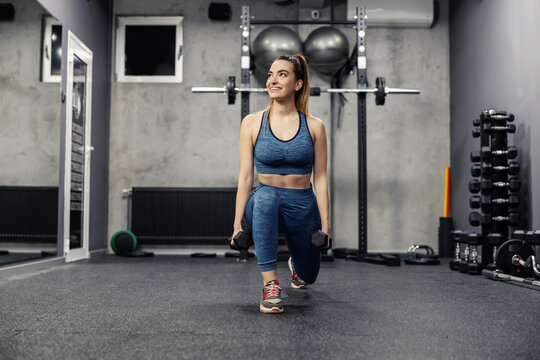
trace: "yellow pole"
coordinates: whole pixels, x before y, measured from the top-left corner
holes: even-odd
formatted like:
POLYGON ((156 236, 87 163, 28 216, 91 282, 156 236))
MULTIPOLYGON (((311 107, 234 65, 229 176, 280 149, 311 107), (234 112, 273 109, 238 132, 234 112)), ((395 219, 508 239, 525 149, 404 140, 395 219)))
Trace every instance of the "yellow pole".
POLYGON ((445 170, 445 181, 444 202, 444 213, 443 217, 445 217, 445 218, 450 216, 450 167, 446 167, 445 170))

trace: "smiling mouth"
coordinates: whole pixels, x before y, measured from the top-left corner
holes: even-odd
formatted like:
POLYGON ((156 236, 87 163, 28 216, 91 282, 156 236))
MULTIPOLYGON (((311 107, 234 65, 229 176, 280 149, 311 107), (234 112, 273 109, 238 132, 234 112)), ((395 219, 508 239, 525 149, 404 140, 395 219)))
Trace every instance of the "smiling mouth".
POLYGON ((271 87, 270 90, 279 90, 282 88, 276 87, 271 87))

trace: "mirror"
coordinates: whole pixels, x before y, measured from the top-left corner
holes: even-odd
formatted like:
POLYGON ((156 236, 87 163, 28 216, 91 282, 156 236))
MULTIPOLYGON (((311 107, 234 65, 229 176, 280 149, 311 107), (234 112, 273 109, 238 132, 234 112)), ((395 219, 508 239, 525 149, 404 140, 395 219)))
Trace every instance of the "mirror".
POLYGON ((13 21, 0 21, 0 105, 1 112, 0 141, 0 233, 0 268, 19 262, 36 260, 57 255, 58 241, 58 200, 60 137, 60 93, 61 25, 35 0, 18 0, 11 2, 15 11, 13 21), (48 65, 44 65, 43 57, 48 59, 48 65))

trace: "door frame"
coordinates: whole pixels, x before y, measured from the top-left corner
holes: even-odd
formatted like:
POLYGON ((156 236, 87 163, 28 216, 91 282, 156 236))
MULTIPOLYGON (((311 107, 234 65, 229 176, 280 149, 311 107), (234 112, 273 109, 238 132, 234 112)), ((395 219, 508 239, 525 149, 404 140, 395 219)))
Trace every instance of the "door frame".
POLYGON ((93 55, 92 51, 72 32, 68 29, 67 50, 67 72, 66 83, 66 119, 64 152, 65 156, 64 169, 64 226, 63 231, 64 253, 66 262, 70 262, 89 258, 90 254, 89 249, 89 222, 90 200, 90 178, 91 152, 93 148, 91 145, 91 129, 92 89, 93 55), (71 174, 73 117, 72 105, 73 95, 73 78, 74 56, 76 56, 87 65, 85 88, 85 100, 84 147, 83 152, 84 156, 83 199, 83 208, 81 242, 81 248, 70 249, 71 174))

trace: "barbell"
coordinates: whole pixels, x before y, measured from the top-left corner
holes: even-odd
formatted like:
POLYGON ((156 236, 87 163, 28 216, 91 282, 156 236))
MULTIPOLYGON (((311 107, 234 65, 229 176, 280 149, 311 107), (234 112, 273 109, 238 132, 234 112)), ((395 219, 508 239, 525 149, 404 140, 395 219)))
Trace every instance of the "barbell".
MULTIPOLYGON (((314 87, 310 88, 310 96, 320 96, 321 93, 357 93, 375 94, 375 101, 376 105, 384 105, 387 94, 420 94, 420 90, 416 89, 406 89, 386 87, 385 78, 381 77, 376 77, 376 88, 356 88, 352 89, 340 88, 326 88, 314 87)), ((225 87, 192 87, 192 93, 223 93, 227 94, 228 100, 228 104, 234 104, 238 93, 267 93, 267 88, 256 88, 236 87, 235 76, 229 76, 225 87)))

